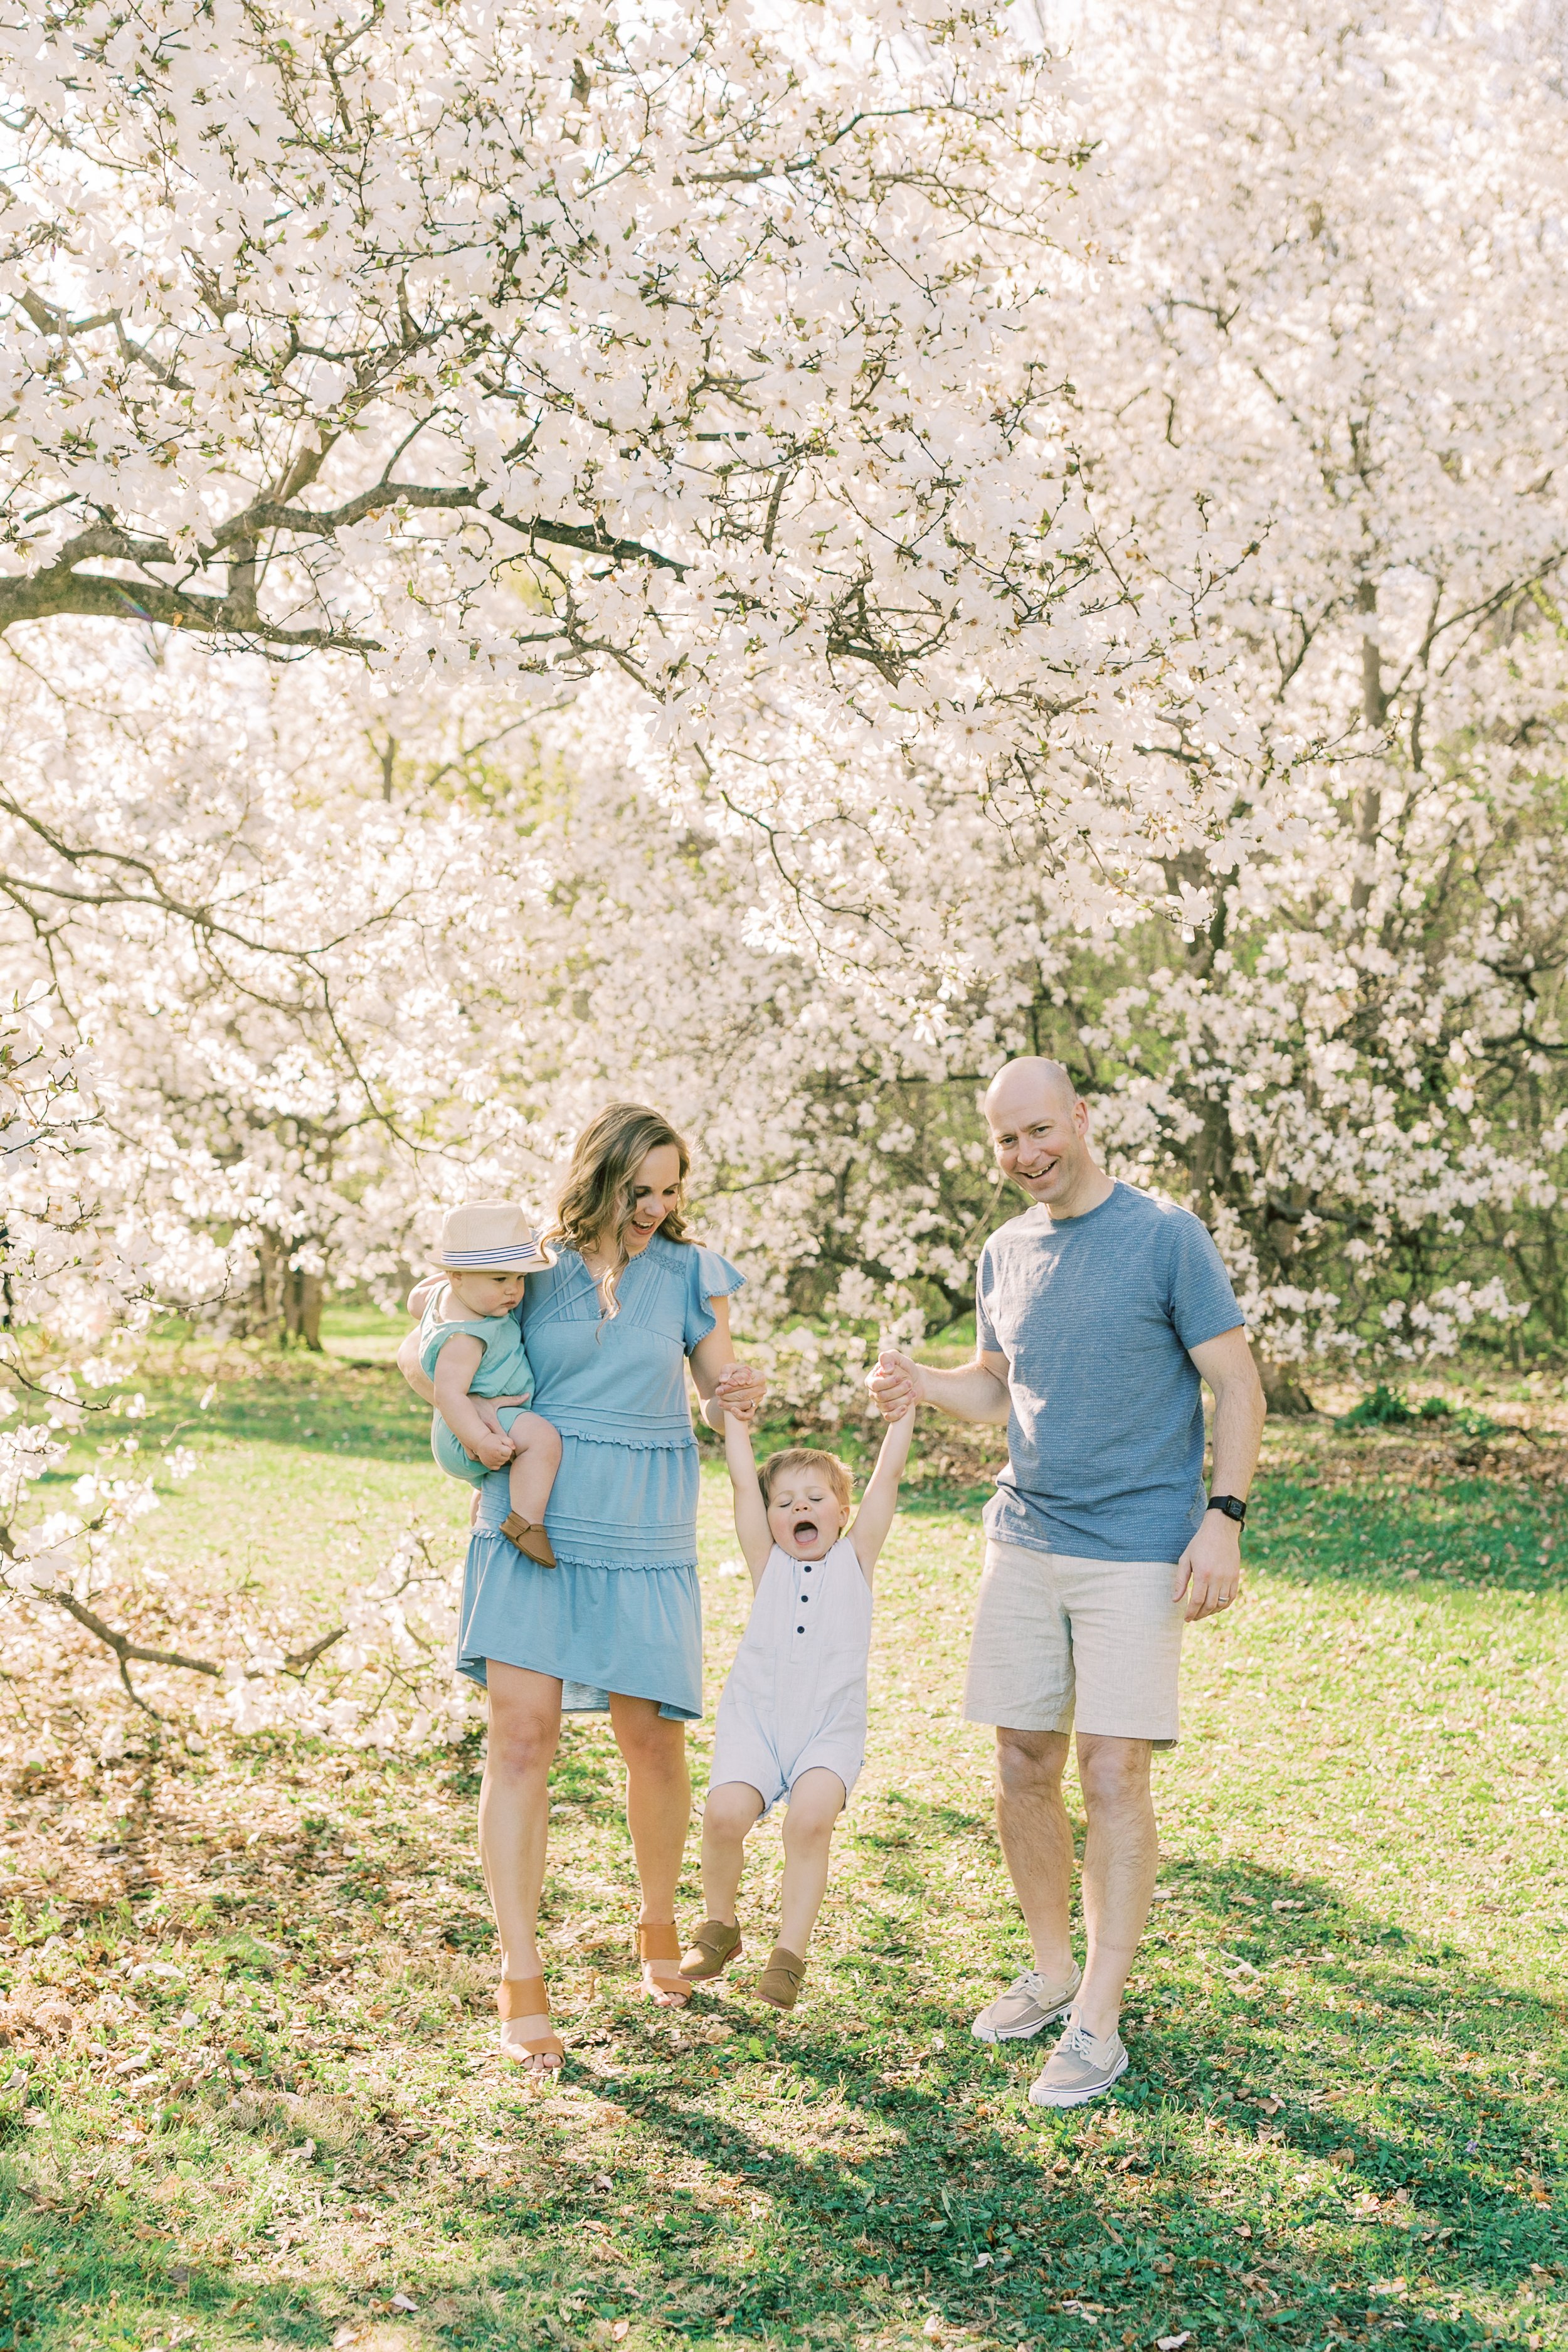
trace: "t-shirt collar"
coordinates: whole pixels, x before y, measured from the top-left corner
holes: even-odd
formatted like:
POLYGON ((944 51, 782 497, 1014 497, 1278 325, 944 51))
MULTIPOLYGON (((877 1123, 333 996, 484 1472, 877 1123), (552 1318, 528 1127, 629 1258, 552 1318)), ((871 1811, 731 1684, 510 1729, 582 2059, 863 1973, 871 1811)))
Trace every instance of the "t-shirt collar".
POLYGON ((1046 1203, 1032 1204, 1045 1221, 1044 1232, 1053 1234, 1058 1233, 1069 1234, 1089 1224, 1113 1206, 1125 1188, 1121 1180, 1112 1179, 1112 1189, 1106 1198, 1093 1208, 1078 1215, 1058 1221, 1053 1218, 1046 1203))

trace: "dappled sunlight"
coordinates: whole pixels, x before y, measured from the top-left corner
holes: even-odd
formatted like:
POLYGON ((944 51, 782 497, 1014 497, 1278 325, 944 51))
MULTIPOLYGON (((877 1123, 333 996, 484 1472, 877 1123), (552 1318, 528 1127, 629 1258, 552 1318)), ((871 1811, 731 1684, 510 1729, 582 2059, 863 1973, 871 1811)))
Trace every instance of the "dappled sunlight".
MULTIPOLYGON (((1256 1574, 1244 1607, 1190 1640, 1184 1744, 1156 1769, 1165 1860, 1125 2026, 1133 2068, 1103 2107, 1044 2116, 1024 2100, 1039 2049, 975 2044, 968 2021, 1025 1958, 991 1821, 987 1735, 956 1719, 956 1685, 981 1553, 973 1516, 931 1507, 900 1522, 880 1575, 870 1759, 842 1836, 801 2008, 784 2022, 749 1991, 771 1940, 780 1846, 763 1833, 742 1895, 745 1956, 679 2017, 647 2010, 633 1990, 633 1885, 615 1750, 602 1725, 570 1726, 553 1775, 545 1962, 569 2056, 559 2083, 531 2087, 492 2054, 492 1934, 471 1846, 476 1753, 426 1765, 340 1759, 274 1738, 160 1758, 151 1738, 81 1782, 26 1772, 9 1792, 12 1948, 4 1967, 5 2271, 12 2326, 92 2340, 363 2347, 739 2344, 1067 2346, 1186 2334, 1191 2343, 1552 2340, 1561 2317, 1563 1791, 1553 1712, 1564 1647, 1559 1596, 1304 1574, 1285 1557, 1256 1574)), ((721 1488, 710 1472, 703 1519, 710 1677, 721 1676, 743 1618, 721 1488)), ((1316 1496, 1329 1525, 1360 1475, 1342 1445, 1322 1461, 1316 1496)), ((1272 1496, 1297 1509, 1289 1465, 1264 1483, 1258 1545, 1285 1547, 1272 1496)), ((1462 1501, 1506 1520, 1509 1487, 1462 1501)), ((694 1840, 681 1914, 697 1905, 694 1840)))

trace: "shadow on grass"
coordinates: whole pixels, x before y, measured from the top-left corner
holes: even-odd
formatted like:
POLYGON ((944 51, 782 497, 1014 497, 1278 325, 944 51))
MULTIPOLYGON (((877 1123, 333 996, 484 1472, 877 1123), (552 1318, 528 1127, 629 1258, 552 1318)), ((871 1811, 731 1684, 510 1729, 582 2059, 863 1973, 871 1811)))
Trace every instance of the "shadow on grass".
MULTIPOLYGON (((274 1447, 341 1459, 356 1454, 395 1463, 431 1463, 428 1409, 416 1403, 395 1368, 345 1363, 336 1358, 291 1356, 261 1361, 246 1355, 237 1372, 222 1370, 210 1383, 204 1376, 148 1377, 141 1383, 149 1407, 136 1432, 144 1449, 174 1439, 200 1445, 274 1447)), ((88 1418, 57 1483, 70 1480, 89 1465, 97 1444, 123 1432, 122 1422, 88 1418)))
MULTIPOLYGON (((1011 1921, 975 1925, 972 1969, 946 1984, 905 1920, 860 1909, 858 1949, 816 1966, 808 2007, 785 2022, 731 1991, 670 2021, 617 1990, 569 2039, 564 2086, 614 2096, 634 2144, 591 2159, 577 2126, 499 2080, 489 2122, 552 2185, 472 2187, 451 2171, 434 2187, 448 2251, 440 2289, 415 2284, 429 2339, 463 2348, 589 2342, 595 2320, 629 2316, 697 2342, 847 2341, 862 2330, 917 2332, 927 2312, 986 2341, 1138 2343, 1190 2330, 1195 2344, 1315 2346, 1394 2330, 1405 2345, 1561 2342, 1563 2231, 1562 2012, 1308 1880, 1237 1862, 1167 1873, 1127 2027, 1134 2068, 1106 2103, 1074 2114, 1041 2114, 1024 2099, 1040 2048, 977 2045, 966 2031, 973 2004, 1005 1975, 1011 1921)), ((116 2335, 110 2297, 260 2340, 325 2344, 349 2302, 362 2316, 386 2304, 320 2279, 273 2284, 134 2237, 136 2205, 111 2186, 24 2203, 13 2183, 2 2235, 14 2346, 47 2306, 97 2347, 145 2342, 145 2329, 116 2335)), ((357 2126, 382 2137, 387 2221, 396 2230, 395 2093, 357 2126)), ((283 2100, 250 2100, 245 2129, 284 2147, 306 2128, 283 2100)), ((958 1811, 926 1808, 920 1820, 935 1850, 982 1827, 958 1811)))
POLYGON ((144 2315, 158 2311, 163 2326, 202 2339, 210 2326, 243 2321, 245 2341, 315 2347, 328 2343, 335 2328, 336 2298, 296 2282, 237 2284, 226 2265, 189 2258, 175 2242, 138 2243, 154 2234, 148 2225, 118 2221, 115 2193, 39 2199, 19 2189, 12 2168, 0 2160, 0 2345, 19 2351, 49 2323, 86 2324, 89 2332, 72 2338, 97 2352, 136 2352, 149 2341, 144 2315))
POLYGON ((1563 2020, 1549 2004, 1466 1969, 1454 1951, 1415 1944, 1399 1927, 1343 1904, 1328 1886, 1238 1864, 1174 1873, 1163 1892, 1144 1971, 1157 1986, 1129 2029, 1135 2068, 1108 2103, 1077 2114, 1041 2114, 1022 2098, 1041 2052, 975 2045, 965 2011, 934 2002, 898 1928, 868 1916, 859 1953, 834 1964, 867 1996, 890 1990, 894 2000, 865 2032, 810 2014, 769 2036, 771 2059, 807 2101, 845 2104, 877 2144, 857 2165, 791 2153, 752 2129, 659 2084, 616 2092, 670 2148, 701 2156, 716 2173, 765 2184, 777 2221, 778 2255, 708 2284, 731 2327, 766 2335, 813 2310, 869 2317, 882 2281, 915 2293, 953 2324, 1016 2336, 1059 2326, 1073 2301, 1143 2332, 1194 2330, 1207 2341, 1321 2343, 1323 2333, 1398 2317, 1405 2342, 1460 2346, 1497 2336, 1492 2306, 1538 2282, 1561 2256, 1563 2213, 1547 2056, 1563 2020), (1427 2273, 1420 2294, 1390 2280, 1415 2269, 1427 2273), (889 2066, 889 2031, 905 2045, 889 2066))
POLYGON ((1568 1587, 1568 1500, 1559 1488, 1524 1486, 1486 1478, 1449 1478, 1427 1486, 1362 1485, 1271 1474, 1258 1479, 1245 1546, 1249 1565, 1297 1581, 1468 1585, 1521 1591, 1559 1591, 1568 1587))

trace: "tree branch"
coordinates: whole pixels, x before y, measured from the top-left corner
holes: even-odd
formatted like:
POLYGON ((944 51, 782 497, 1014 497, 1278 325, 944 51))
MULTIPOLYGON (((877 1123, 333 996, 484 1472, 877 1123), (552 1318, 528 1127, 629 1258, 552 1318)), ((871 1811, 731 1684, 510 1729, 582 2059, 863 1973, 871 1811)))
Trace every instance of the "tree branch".
MULTIPOLYGON (((90 1608, 65 1592, 48 1591, 39 1596, 63 1610, 109 1648, 120 1662, 122 1680, 129 1662, 171 1665, 217 1679, 225 1673, 223 1664, 140 1643, 110 1625, 90 1608)), ((304 1649, 286 1655, 279 1671, 298 1676, 303 1675, 316 1660, 343 1637, 347 1628, 340 1626, 328 1632, 304 1649)), ((255 1678, 271 1670, 254 1666, 246 1668, 247 1678, 255 1678)))
POLYGON ((36 572, 0 580, 0 635, 17 622, 64 615, 137 621, 213 635, 239 635, 299 650, 380 651, 380 641, 330 628, 292 627, 262 618, 254 601, 258 537, 266 531, 322 541, 394 508, 479 514, 529 540, 558 545, 619 562, 645 562, 683 577, 687 565, 654 548, 613 535, 599 522, 579 524, 508 514, 482 506, 487 486, 456 488, 383 480, 330 509, 316 510, 263 497, 237 513, 187 555, 164 540, 100 520, 73 536, 49 564, 36 572), (234 574, 228 594, 198 592, 153 580, 121 581, 76 569, 85 562, 111 561, 190 572, 227 558, 234 574))

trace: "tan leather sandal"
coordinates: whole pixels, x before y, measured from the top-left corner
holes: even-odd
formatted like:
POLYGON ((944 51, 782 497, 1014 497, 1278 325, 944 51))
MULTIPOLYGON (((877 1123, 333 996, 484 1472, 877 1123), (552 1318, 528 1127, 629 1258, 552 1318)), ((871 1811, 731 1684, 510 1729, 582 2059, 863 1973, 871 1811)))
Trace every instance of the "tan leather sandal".
POLYGON ((690 1998, 691 1987, 679 1970, 681 1950, 678 1928, 673 1922, 640 1925, 637 1931, 639 1958, 642 1968, 643 1990, 662 2005, 683 2008, 690 1998), (664 1972, 655 1964, 666 1964, 664 1972))
POLYGON ((695 1930, 680 1963, 680 1975, 691 1983, 704 1982, 719 1978, 729 1962, 741 1955, 743 1948, 739 1926, 713 1919, 704 1920, 695 1930))
POLYGON ((510 1511, 498 1530, 528 1557, 542 1567, 553 1569, 558 1563, 543 1525, 521 1517, 516 1511, 510 1511))
POLYGON ((790 2011, 795 2006, 805 1972, 806 1961, 781 1945, 774 1945, 767 1968, 755 1987, 758 1997, 783 2011, 790 2011))
MULTIPOLYGON (((527 1979, 505 1979, 498 1986, 496 1998, 500 2021, 551 2014, 547 1989, 542 1975, 527 1979)), ((516 2042, 500 2041, 502 2054, 520 2063, 543 2061, 536 2072, 552 2072, 563 2063, 564 2046, 557 2035, 552 2031, 542 2036, 525 2037, 516 2042)))

